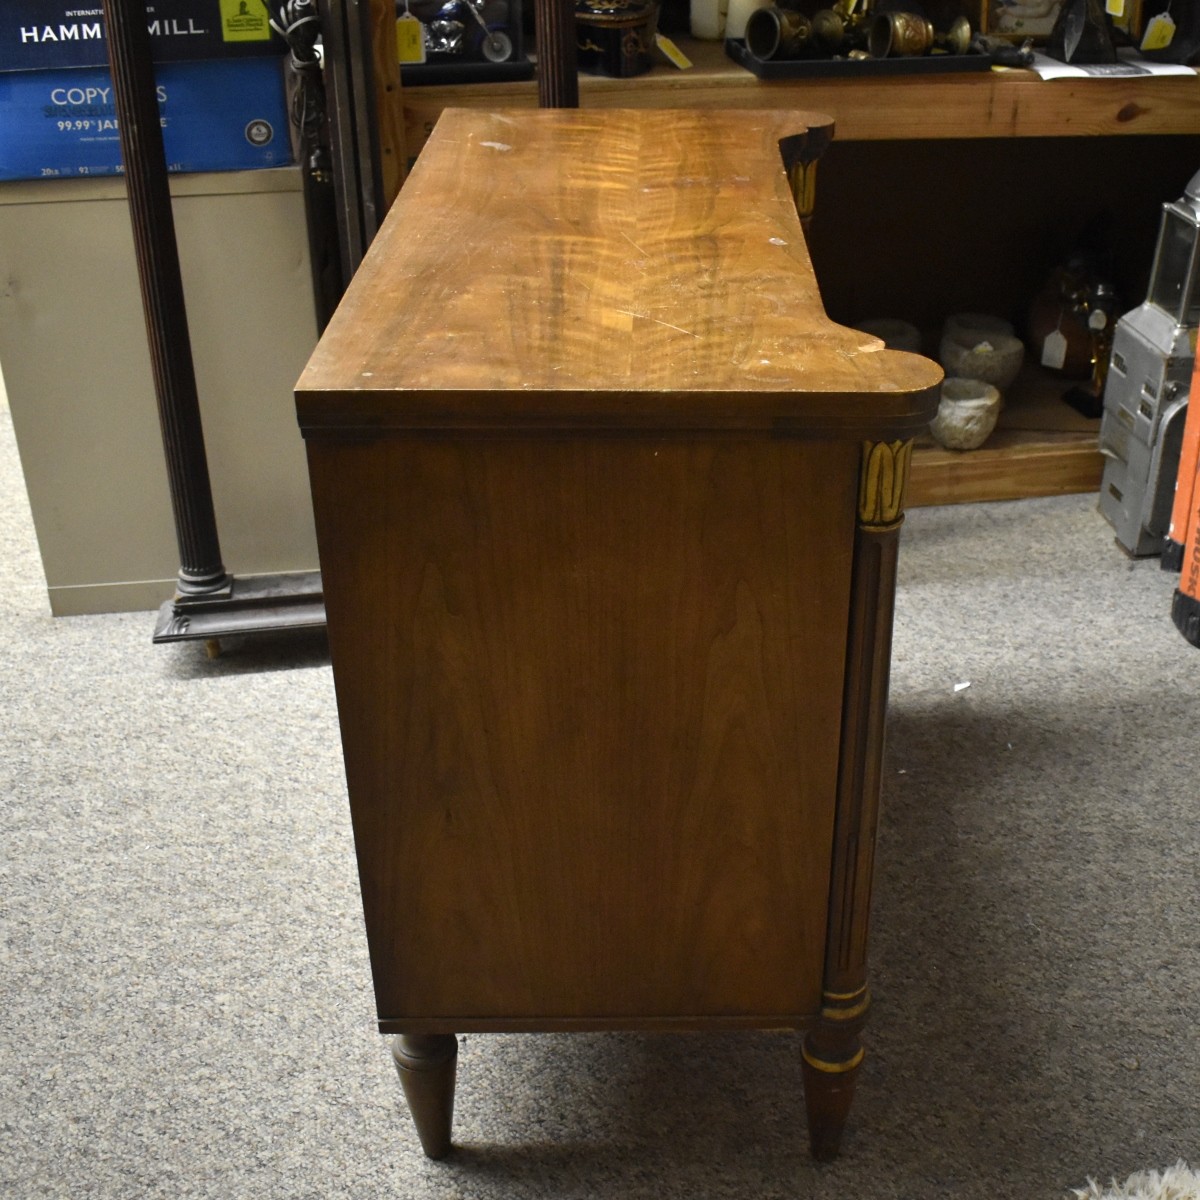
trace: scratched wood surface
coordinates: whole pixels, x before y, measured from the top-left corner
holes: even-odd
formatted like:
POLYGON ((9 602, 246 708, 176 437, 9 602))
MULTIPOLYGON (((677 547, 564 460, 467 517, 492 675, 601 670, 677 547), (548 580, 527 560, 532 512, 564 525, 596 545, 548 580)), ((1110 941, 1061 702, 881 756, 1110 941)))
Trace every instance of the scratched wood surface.
POLYGON ((405 1030, 619 1025, 623 1019, 700 1020, 737 1016, 800 1023, 819 1009, 833 824, 859 448, 853 444, 738 438, 438 439, 395 437, 364 443, 310 442, 330 638, 379 1017, 405 1030))
POLYGON ((941 371, 924 359, 886 351, 871 337, 834 325, 825 315, 777 145, 782 138, 804 132, 810 118, 797 113, 592 112, 480 113, 446 112, 298 385, 301 424, 348 423, 407 425, 477 422, 527 415, 539 422, 663 421, 777 427, 791 422, 840 430, 920 427, 941 371))

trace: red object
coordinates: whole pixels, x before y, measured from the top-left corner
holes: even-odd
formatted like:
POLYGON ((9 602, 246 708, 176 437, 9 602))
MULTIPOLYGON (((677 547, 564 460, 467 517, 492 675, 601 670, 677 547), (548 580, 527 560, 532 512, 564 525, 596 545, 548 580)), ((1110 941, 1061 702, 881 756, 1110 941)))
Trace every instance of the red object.
POLYGON ((1192 388, 1185 425, 1175 497, 1164 557, 1176 555, 1175 546, 1181 546, 1181 552, 1177 555, 1181 576, 1172 604, 1172 616, 1176 626, 1187 641, 1200 648, 1200 359, 1192 379, 1192 388))
POLYGON ((1193 398, 1200 399, 1200 357, 1194 367, 1188 407, 1181 447, 1179 466, 1169 527, 1163 552, 1161 565, 1164 570, 1182 570, 1184 547, 1188 537, 1190 519, 1193 515, 1192 504, 1200 461, 1200 403, 1192 403, 1193 398))

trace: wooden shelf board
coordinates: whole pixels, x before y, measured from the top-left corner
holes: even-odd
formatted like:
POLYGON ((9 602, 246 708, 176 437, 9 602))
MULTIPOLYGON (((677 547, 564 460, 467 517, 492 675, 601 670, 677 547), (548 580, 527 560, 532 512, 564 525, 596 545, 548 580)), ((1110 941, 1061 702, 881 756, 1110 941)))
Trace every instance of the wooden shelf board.
POLYGON ((919 439, 914 454, 907 502, 910 507, 1099 491, 1104 459, 1098 449, 1099 420, 1084 417, 1060 398, 1071 384, 1036 367, 1026 367, 1016 382, 994 433, 980 450, 954 451, 938 447, 929 436, 919 439))
MULTIPOLYGON (((1169 134, 1200 134, 1200 76, 1124 77, 1045 81, 1027 70, 993 70, 989 72, 830 79, 760 80, 728 58, 721 44, 680 37, 678 41, 694 65, 688 71, 661 64, 642 76, 625 79, 580 75, 581 104, 586 107, 764 107, 826 112, 835 118, 838 141, 1169 134)), ((452 105, 476 108, 533 107, 537 102, 537 83, 533 81, 405 87, 403 97, 410 154, 423 143, 442 108, 452 105)))
POLYGON ((998 430, 982 448, 972 451, 949 451, 921 439, 914 452, 907 501, 908 507, 1009 499, 1098 491, 1104 463, 1094 436, 998 430))

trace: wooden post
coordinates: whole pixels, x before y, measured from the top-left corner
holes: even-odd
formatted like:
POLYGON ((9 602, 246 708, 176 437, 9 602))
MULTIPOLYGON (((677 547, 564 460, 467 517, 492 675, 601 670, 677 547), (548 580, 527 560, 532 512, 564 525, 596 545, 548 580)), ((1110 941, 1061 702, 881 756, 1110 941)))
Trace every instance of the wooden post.
POLYGON ((370 30, 378 138, 380 147, 380 167, 384 215, 390 207, 407 175, 407 156, 400 70, 396 47, 396 17, 394 0, 370 0, 370 30))

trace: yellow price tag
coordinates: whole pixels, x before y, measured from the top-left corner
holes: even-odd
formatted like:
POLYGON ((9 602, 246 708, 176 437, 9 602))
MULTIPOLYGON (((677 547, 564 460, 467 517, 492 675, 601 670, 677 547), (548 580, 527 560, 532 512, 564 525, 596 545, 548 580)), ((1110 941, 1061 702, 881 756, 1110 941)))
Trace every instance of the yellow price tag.
POLYGON ((1175 22, 1168 13, 1164 12, 1155 15, 1148 21, 1140 48, 1144 51, 1160 50, 1165 48, 1171 43, 1176 29, 1175 22))
POLYGON ((424 26, 416 17, 406 14, 396 19, 396 41, 398 61, 402 63, 424 63, 426 59, 424 32, 424 26))
POLYGON ((671 63, 679 69, 687 69, 692 67, 692 63, 673 40, 661 33, 656 33, 656 43, 658 47, 671 63))
POLYGON ((1124 15, 1125 9, 1125 0, 1106 0, 1105 9, 1107 13, 1115 18, 1120 18, 1124 15))
POLYGON ((220 0, 220 11, 222 26, 222 41, 229 42, 269 41, 271 35, 268 12, 262 0, 220 0))

